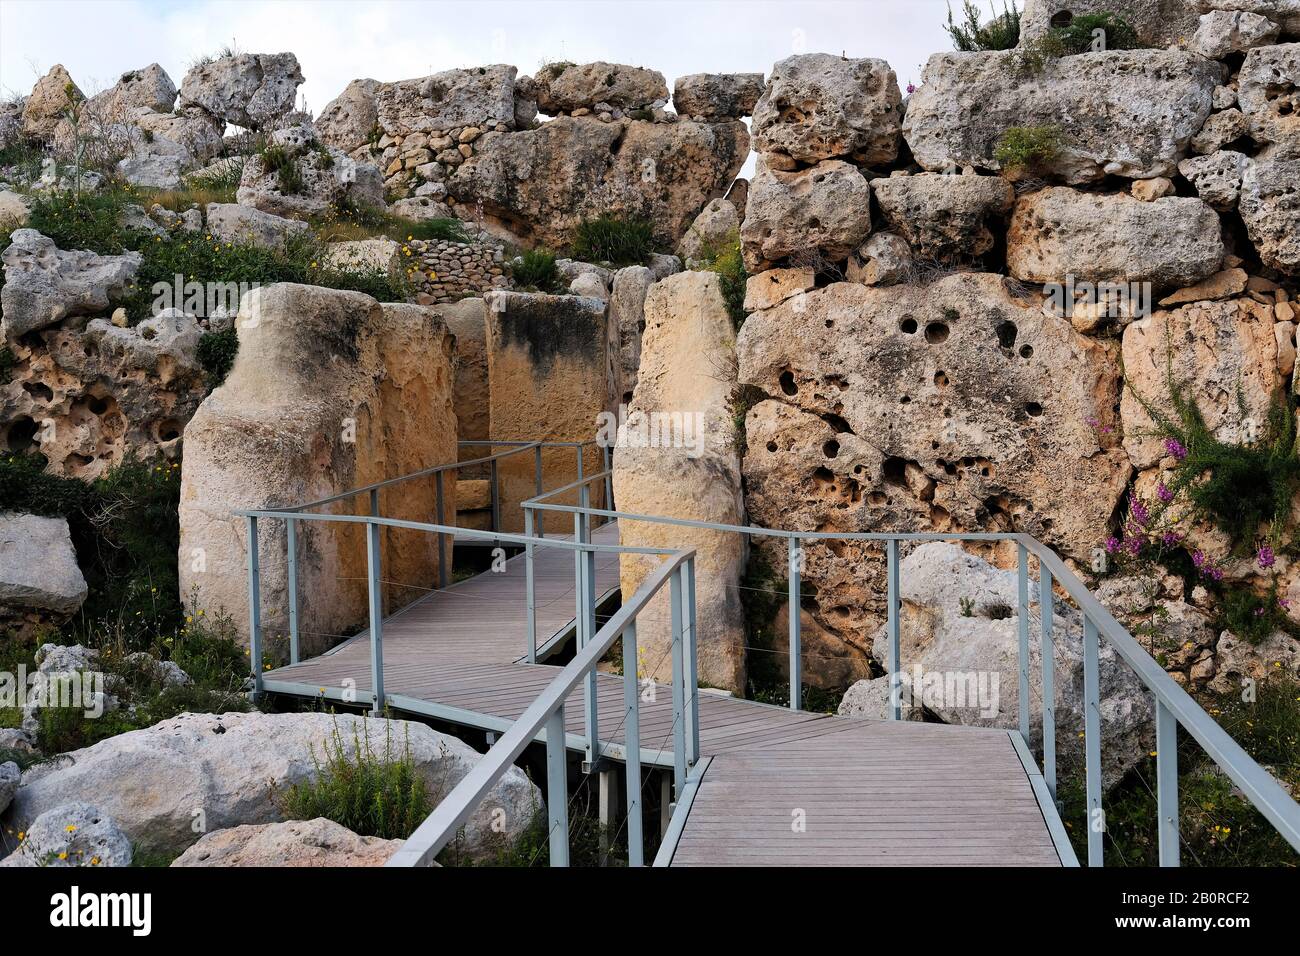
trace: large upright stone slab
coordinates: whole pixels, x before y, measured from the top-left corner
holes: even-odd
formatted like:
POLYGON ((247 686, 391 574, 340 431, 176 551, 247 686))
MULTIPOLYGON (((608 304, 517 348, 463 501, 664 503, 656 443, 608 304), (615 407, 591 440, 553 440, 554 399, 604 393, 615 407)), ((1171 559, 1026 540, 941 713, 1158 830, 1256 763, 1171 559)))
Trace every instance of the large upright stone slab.
MULTIPOLYGON (((202 403, 187 429, 181 493, 181 591, 186 597, 196 588, 200 606, 213 612, 224 607, 242 630, 247 626, 247 533, 245 520, 230 513, 237 508, 270 508, 301 503, 456 460, 456 426, 452 403, 451 341, 445 325, 434 310, 410 305, 381 305, 363 294, 290 284, 279 284, 255 290, 242 299, 237 325, 240 342, 239 356, 224 383, 202 403)), ((359 525, 304 521, 297 532, 303 652, 319 652, 365 624, 367 617, 365 534, 359 525)), ((438 562, 435 536, 391 529, 383 532, 383 576, 389 582, 387 610, 393 611, 436 583, 438 562)), ((268 636, 287 632, 287 585, 284 523, 267 520, 259 524, 263 618, 268 636)), ((432 481, 407 482, 380 493, 382 515, 426 522, 435 511, 432 481)), ((369 513, 367 495, 325 508, 344 515, 369 513)), ((455 514, 455 482, 448 481, 448 513, 455 514)))
MULTIPOLYGON (((591 442, 584 449, 584 473, 590 475, 603 469, 601 450, 594 444, 603 414, 615 405, 614 344, 603 301, 597 298, 493 291, 487 295, 487 343, 491 438, 502 441, 591 442)), ((522 501, 535 496, 535 458, 531 452, 504 459, 499 466, 503 531, 523 530, 522 501)), ((578 478, 576 451, 572 448, 556 448, 543 452, 544 486, 548 490, 567 485, 578 478)), ((573 523, 564 516, 547 519, 547 531, 571 533, 573 523)), ((577 504, 576 492, 550 499, 558 503, 577 504)), ((599 482, 592 489, 592 504, 605 500, 599 482)))
MULTIPOLYGON (((455 376, 454 399, 459 441, 480 441, 490 438, 491 411, 487 355, 487 307, 483 298, 467 298, 455 303, 442 304, 436 308, 455 337, 455 376)), ((471 448, 461 450, 461 459, 483 457, 487 452, 487 448, 471 448)))
MULTIPOLYGON (((619 510, 728 524, 744 524, 739 456, 730 401, 735 384, 735 333, 716 273, 682 272, 655 283, 646 298, 640 372, 615 457, 614 492, 619 510), (666 424, 643 432, 640 425, 666 424), (677 439, 664 444, 664 434, 677 439)), ((629 546, 694 549, 699 681, 739 692, 745 685, 744 625, 739 589, 747 545, 739 534, 647 522, 620 521, 620 542, 629 546)), ((665 588, 638 619, 639 676, 662 682, 671 680, 671 605, 665 588)), ((625 554, 620 557, 623 596, 626 601, 662 560, 657 556, 625 554)))

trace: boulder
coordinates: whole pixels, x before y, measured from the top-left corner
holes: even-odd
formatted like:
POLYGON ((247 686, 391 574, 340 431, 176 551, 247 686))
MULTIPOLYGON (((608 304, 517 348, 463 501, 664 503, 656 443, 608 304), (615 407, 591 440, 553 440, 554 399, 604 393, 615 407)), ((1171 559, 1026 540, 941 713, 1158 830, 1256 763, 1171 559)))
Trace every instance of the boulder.
POLYGON ((20 141, 22 134, 22 118, 26 99, 20 98, 0 103, 0 149, 7 149, 20 141))
POLYGON ((994 153, 1006 130, 1015 127, 1056 127, 1060 134, 1059 147, 1042 165, 1042 172, 1073 184, 1099 180, 1110 174, 1134 179, 1173 174, 1190 141, 1210 114, 1213 93, 1220 80, 1220 65, 1197 55, 1177 50, 1126 50, 1049 59, 1038 74, 1024 72, 1018 51, 935 54, 928 60, 918 89, 910 98, 902 130, 916 161, 927 170, 944 171, 969 165, 988 171, 1002 168, 994 153))
MULTIPOLYGON (((240 350, 224 383, 205 399, 186 429, 181 488, 181 593, 195 593, 200 607, 229 611, 242 633, 247 612, 247 522, 230 512, 240 508, 264 508, 311 500, 456 460, 456 425, 452 402, 452 339, 436 310, 410 305, 381 305, 364 294, 291 284, 278 284, 254 289, 242 298, 236 323, 240 350)), ((305 655, 318 653, 363 625, 368 618, 364 537, 342 523, 303 522, 298 532, 300 593, 313 595, 300 614, 305 655)), ((390 612, 409 602, 419 586, 434 586, 438 564, 436 536, 391 528, 383 537, 382 559, 386 578, 409 586, 388 588, 390 612)), ((285 537, 283 522, 263 522, 259 528, 263 617, 268 633, 287 627, 287 581, 284 563, 285 537)), ((433 482, 409 482, 387 491, 380 502, 385 516, 426 522, 434 509, 433 482)), ((446 487, 448 513, 455 513, 455 482, 446 487)))
POLYGON ((712 199, 696 218, 677 246, 677 252, 688 264, 716 256, 725 249, 726 244, 735 240, 740 228, 740 216, 736 207, 727 199, 712 199))
MULTIPOLYGON (((755 525, 812 531, 1025 531, 1075 559, 1087 559, 1125 492, 1132 469, 1118 439, 1116 409, 1121 387, 1118 365, 1106 344, 1076 333, 1067 320, 1043 313, 1039 298, 1015 299, 999 275, 958 273, 925 285, 897 285, 880 288, 845 282, 825 286, 749 316, 738 335, 739 380, 770 396, 748 411, 744 468, 747 513, 755 525)), ((808 608, 822 626, 865 654, 885 608, 882 550, 859 542, 808 543, 804 577, 817 596, 808 608)), ((783 567, 783 550, 768 562, 783 567)))
POLYGON ((786 260, 815 267, 842 262, 866 239, 871 230, 870 200, 871 190, 868 181, 854 165, 838 160, 826 160, 812 167, 790 173, 771 169, 761 162, 752 181, 740 234, 745 265, 750 274, 761 272, 786 260))
POLYGON ((1291 39, 1300 38, 1300 0, 1195 0, 1197 8, 1202 14, 1216 9, 1248 12, 1264 16, 1280 25, 1283 37, 1291 39))
POLYGON ((1022 196, 1016 203, 1007 234, 1007 271, 1024 282, 1058 283, 1073 275, 1077 281, 1138 283, 1147 282, 1160 289, 1188 285, 1218 272, 1225 253, 1217 213, 1201 199, 1170 197, 1144 202, 1124 194, 1090 194, 1064 187, 1053 187, 1022 196))
POLYGON ((680 116, 706 120, 735 119, 751 115, 764 90, 764 79, 762 73, 711 74, 701 73, 678 77, 674 84, 672 101, 674 109, 680 116))
POLYGON ((8 233, 25 226, 30 214, 29 201, 21 194, 8 190, 0 190, 0 229, 8 233))
MULTIPOLYGON (((484 299, 475 297, 441 305, 437 309, 455 339, 454 368, 454 410, 456 415, 458 438, 462 441, 482 441, 490 438, 490 398, 486 339, 487 331, 487 313, 484 299)), ((461 449, 461 458, 483 457, 484 448, 461 449)))
POLYGON ((1280 26, 1263 16, 1251 12, 1216 9, 1202 15, 1195 33, 1190 42, 1190 49, 1212 59, 1222 59, 1231 54, 1274 43, 1279 36, 1280 26))
MULTIPOLYGON (((350 714, 302 713, 253 713, 183 714, 150 727, 115 736, 68 755, 68 761, 40 764, 28 770, 10 808, 12 824, 21 827, 50 809, 77 800, 91 799, 115 819, 136 846, 155 854, 178 853, 196 844, 205 832, 284 821, 284 791, 316 779, 328 754, 342 753, 348 759, 365 749, 380 759, 409 755, 435 806, 482 758, 469 745, 417 722, 365 718, 350 714)), ((527 828, 542 805, 539 789, 517 768, 509 769, 464 825, 463 847, 472 858, 486 855, 527 828)))
MULTIPOLYGON (((614 463, 614 491, 620 510, 729 524, 744 524, 739 456, 730 401, 735 384, 735 330, 723 297, 720 278, 713 272, 683 272, 655 283, 647 294, 640 370, 626 422, 620 427, 614 463), (680 425, 669 448, 653 425, 675 414, 680 425)), ((620 542, 626 546, 694 548, 698 675, 701 683, 740 692, 745 686, 745 636, 739 589, 747 545, 740 535, 654 523, 620 522, 620 542)), ((671 680, 670 596, 665 589, 638 619, 637 634, 641 676, 663 682, 671 680)), ((622 591, 626 601, 661 561, 657 556, 620 555, 622 591)))
POLYGON ((816 274, 812 268, 784 268, 772 269, 750 277, 746 281, 745 294, 743 306, 747 312, 776 306, 790 297, 814 289, 816 274))
POLYGON ((663 73, 645 68, 597 61, 585 64, 557 63, 543 66, 534 78, 537 109, 549 115, 568 114, 580 109, 596 111, 601 103, 625 113, 660 106, 667 102, 669 95, 663 73))
MULTIPOLYGON (((879 720, 891 719, 891 677, 886 675, 878 678, 862 679, 852 684, 844 694, 837 709, 837 714, 842 717, 858 717, 879 720)), ((906 720, 921 720, 920 709, 913 706, 910 685, 899 682, 899 693, 901 717, 906 720)))
POLYGON ((1253 48, 1247 55, 1238 74, 1238 101, 1251 137, 1258 143, 1267 146, 1265 155, 1273 159, 1300 159, 1300 42, 1253 48))
POLYGON ((449 193, 468 210, 482 209, 489 221, 501 223, 527 242, 561 248, 571 244, 578 224, 606 213, 622 218, 649 218, 660 241, 674 247, 709 199, 723 194, 750 152, 746 126, 738 121, 711 123, 680 122, 667 124, 627 120, 604 122, 594 118, 561 116, 529 131, 484 134, 474 144, 474 155, 457 167, 446 183, 449 193))
POLYGON ((765 91, 753 110, 753 129, 756 148, 763 154, 775 153, 797 163, 812 164, 823 160, 843 158, 864 166, 884 166, 897 159, 902 116, 901 95, 894 72, 883 59, 853 59, 821 53, 794 55, 774 64, 765 91))
POLYGON ((177 94, 175 86, 163 68, 155 63, 143 69, 130 71, 122 75, 116 84, 88 98, 79 106, 77 124, 66 117, 58 120, 51 137, 54 152, 59 156, 72 158, 80 146, 89 144, 91 156, 109 161, 129 147, 128 137, 138 126, 138 117, 172 113, 177 94))
POLYGON ((850 258, 845 277, 849 282, 859 282, 865 285, 890 285, 908 280, 913 272, 911 248, 907 241, 894 233, 880 232, 872 235, 850 258))
POLYGON ((1168 415, 1172 415, 1169 375, 1199 407, 1208 427, 1221 441, 1240 442, 1248 436, 1242 431, 1248 418, 1262 431, 1273 404, 1284 396, 1286 382, 1279 369, 1278 344, 1272 328, 1272 309, 1247 297, 1228 301, 1194 303, 1132 323, 1124 330, 1122 358, 1128 387, 1122 392, 1121 409, 1125 449, 1138 469, 1154 467, 1167 453, 1143 402, 1168 415))
POLYGON ((0 511, 0 574, 0 618, 21 618, 34 616, 44 623, 63 623, 81 607, 87 595, 87 585, 78 565, 66 519, 0 511))
MULTIPOLYGON (((1088 14, 1119 14, 1133 27, 1139 43, 1148 47, 1163 48, 1190 38, 1198 27, 1198 0, 1126 0, 1121 6, 1110 0, 1024 0, 1021 19, 1021 46, 1040 40, 1055 26, 1067 25, 1076 17, 1088 14)), ((1204 5, 1227 8, 1235 0, 1199 0, 1204 5)))
POLYGON ((1247 135, 1250 128, 1245 116, 1237 108, 1230 108, 1210 115, 1201 129, 1191 140, 1190 145, 1192 152, 1203 155, 1213 153, 1235 143, 1247 135))
MULTIPOLYGON (((608 306, 610 323, 617 335, 618 347, 618 372, 615 393, 624 405, 630 404, 638 375, 645 322, 644 307, 647 295, 656 278, 651 269, 644 266, 629 266, 614 272, 608 306)), ((682 245, 691 238, 689 232, 682 245)))
POLYGON ((1179 162, 1179 173, 1195 187, 1198 196, 1213 208, 1221 212, 1230 211, 1237 206, 1243 177, 1250 160, 1245 154, 1229 150, 1222 150, 1208 155, 1189 158, 1179 162))
POLYGON ((372 79, 357 79, 350 82, 343 92, 326 106, 314 121, 322 142, 350 154, 371 142, 378 125, 378 109, 377 96, 381 83, 372 79))
POLYGON ((180 147, 197 160, 206 159, 220 152, 225 144, 223 139, 225 123, 200 109, 191 107, 174 113, 137 113, 132 122, 147 138, 151 137, 154 142, 167 141, 180 147))
POLYGON ((427 221, 433 219, 452 219, 456 218, 453 211, 443 202, 428 196, 415 196, 397 200, 389 209, 394 215, 418 222, 427 221))
POLYGON ((1300 158, 1290 160, 1258 159, 1248 163, 1243 176, 1238 208, 1245 223, 1248 236, 1265 264, 1289 275, 1300 276, 1300 158))
POLYGON ((128 183, 149 189, 170 190, 180 188, 185 161, 182 156, 141 153, 126 157, 117 163, 117 174, 128 183))
POLYGON ((101 256, 89 251, 60 251, 51 239, 32 229, 24 228, 12 232, 11 244, 2 255, 5 280, 0 297, 2 339, 11 344, 21 336, 70 320, 108 311, 112 301, 124 295, 143 261, 138 251, 116 256, 101 256))
POLYGON ((401 270, 399 243, 382 236, 376 238, 335 242, 329 243, 322 262, 331 268, 355 272, 399 275, 401 270))
POLYGON ((117 823, 97 805, 78 800, 50 807, 24 825, 25 838, 14 853, 0 861, 0 867, 126 867, 131 865, 133 854, 132 842, 117 823))
POLYGON ((1176 194, 1176 187, 1172 181, 1164 177, 1157 177, 1152 179, 1140 180, 1135 180, 1130 189, 1130 193, 1133 197, 1145 202, 1149 202, 1176 194))
POLYGON ((5 812, 18 788, 21 776, 21 772, 17 764, 11 761, 0 763, 0 816, 5 812))
POLYGON ((293 109, 297 95, 297 89, 304 79, 296 56, 291 53, 265 54, 242 53, 222 57, 195 66, 184 76, 179 93, 178 107, 199 107, 220 120, 250 129, 264 129, 293 109))
POLYGON ((277 153, 264 150, 249 157, 244 165, 236 195, 237 202, 280 216, 308 217, 322 214, 345 203, 358 207, 385 207, 382 173, 373 164, 357 161, 338 150, 320 143, 315 130, 310 124, 302 124, 275 132, 277 153))
POLYGON ((25 137, 48 144, 53 138, 55 129, 66 116, 69 109, 85 99, 84 95, 61 64, 56 64, 36 84, 24 104, 22 115, 22 133, 25 137))
POLYGON ((970 260, 983 255, 994 246, 994 237, 987 224, 1011 210, 1015 195, 1010 183, 1001 177, 981 176, 948 176, 930 173, 915 175, 872 179, 871 189, 882 215, 896 233, 906 239, 917 257, 939 261, 970 260))
POLYGON ((238 826, 208 833, 171 863, 176 867, 382 867, 405 841, 361 836, 329 819, 317 818, 312 820, 238 826))
MULTIPOLYGON (((1019 667, 1017 574, 1013 571, 1002 571, 951 542, 930 542, 915 548, 900 562, 900 667, 914 699, 945 721, 970 726, 1017 727, 1019 702, 1019 667)), ((1154 707, 1150 693, 1108 642, 1101 639, 1099 661, 1103 785, 1109 789, 1148 754, 1154 734, 1154 707)), ((1054 609, 1053 646, 1057 759, 1062 775, 1083 771, 1084 724, 1082 620, 1080 613, 1058 600, 1054 609)), ((1036 752, 1042 752, 1041 645, 1033 639, 1027 664, 1030 688, 1030 744, 1036 752)), ((877 662, 886 662, 888 638, 884 627, 878 630, 873 647, 877 662)), ((1035 632, 1040 619, 1035 591, 1031 590, 1029 614, 1035 632)))
POLYGON ((1279 630, 1258 643, 1252 643, 1226 631, 1220 635, 1213 657, 1214 673, 1208 688, 1214 693, 1240 695, 1248 681, 1261 682, 1282 676, 1291 680, 1300 680, 1300 642, 1285 632, 1279 630))

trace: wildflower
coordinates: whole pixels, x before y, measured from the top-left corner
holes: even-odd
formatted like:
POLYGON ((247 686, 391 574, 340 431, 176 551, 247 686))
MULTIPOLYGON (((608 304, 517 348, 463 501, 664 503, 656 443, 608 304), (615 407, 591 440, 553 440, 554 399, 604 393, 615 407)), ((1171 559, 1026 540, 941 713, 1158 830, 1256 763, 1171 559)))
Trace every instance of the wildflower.
POLYGON ((1106 553, 1115 554, 1120 550, 1121 542, 1115 536, 1111 536, 1106 539, 1105 546, 1106 553))
POLYGON ((71 833, 75 832, 77 828, 74 824, 70 824, 65 827, 66 832, 71 833))
POLYGON ((68 858, 68 853, 65 851, 58 854, 58 859, 61 861, 66 861, 68 858))
POLYGON ((1159 483, 1157 490, 1157 496, 1161 502, 1168 504, 1173 500, 1174 496, 1173 492, 1168 487, 1162 483, 1159 483))
POLYGON ((1174 547, 1182 541, 1182 535, 1177 532, 1169 531, 1162 534, 1161 539, 1162 544, 1168 547, 1174 547))
POLYGON ((906 89, 909 95, 915 92, 916 88, 914 84, 908 82, 906 89))
POLYGON ((1187 449, 1180 441, 1174 438, 1167 438, 1164 443, 1167 452, 1177 460, 1181 461, 1185 459, 1187 455, 1187 449))
POLYGON ((1144 504, 1140 500, 1136 500, 1131 503, 1130 512, 1133 521, 1140 527, 1145 526, 1150 517, 1149 513, 1144 504))
POLYGON ((1257 561, 1260 568, 1266 570, 1274 566, 1276 559, 1273 549, 1268 545, 1263 545, 1258 549, 1257 561))

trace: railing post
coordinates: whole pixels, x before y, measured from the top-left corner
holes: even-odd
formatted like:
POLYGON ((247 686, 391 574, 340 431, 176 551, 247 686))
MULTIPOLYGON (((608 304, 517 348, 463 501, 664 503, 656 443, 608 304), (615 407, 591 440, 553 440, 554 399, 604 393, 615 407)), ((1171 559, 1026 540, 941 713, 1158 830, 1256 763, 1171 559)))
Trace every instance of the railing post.
POLYGON ((1103 839, 1105 823, 1101 803, 1101 769, 1099 691, 1099 636, 1095 623, 1085 613, 1083 633, 1084 709, 1087 833, 1089 866, 1102 866, 1104 862, 1104 848, 1103 839))
POLYGON ((686 741, 683 636, 683 607, 681 569, 679 568, 670 578, 671 604, 671 636, 672 698, 673 715, 674 797, 680 800, 686 781, 686 741))
POLYGON ((1018 697, 1019 731, 1027 746, 1032 746, 1030 735, 1029 626, 1029 592, 1028 553, 1024 545, 1018 545, 1018 612, 1017 616, 1018 632, 1018 697))
MULTIPOLYGON (((578 649, 585 647, 595 635, 594 580, 594 552, 584 548, 575 549, 576 594, 575 609, 575 623, 578 649)), ((599 758, 598 696, 598 684, 597 675, 594 669, 585 680, 584 707, 587 761, 594 763, 599 758)), ((583 544, 589 543, 589 532, 586 517, 582 512, 575 512, 575 542, 583 544)), ((581 497, 582 504, 585 508, 588 501, 587 490, 584 485, 581 497)))
MULTIPOLYGON (((540 496, 544 493, 543 472, 543 447, 539 444, 535 449, 535 460, 534 464, 535 474, 535 482, 536 496, 540 496)), ((544 537, 545 512, 541 512, 538 517, 537 534, 538 537, 544 537)))
MULTIPOLYGON (((525 545, 526 611, 526 658, 529 664, 536 664, 536 602, 535 579, 535 547, 531 541, 525 545)), ((524 532, 527 537, 533 538, 534 511, 529 508, 524 508, 524 532)))
POLYGON ((250 646, 249 653, 253 684, 254 699, 260 698, 263 692, 263 673, 260 601, 260 576, 258 532, 257 517, 249 515, 247 519, 248 545, 249 602, 250 646))
POLYGON ((491 531, 500 533, 501 529, 500 496, 499 491, 499 474, 498 459, 493 457, 490 463, 490 472, 491 492, 490 501, 491 512, 490 516, 491 524, 491 531))
POLYGON ((628 853, 629 867, 644 866, 643 824, 641 800, 641 777, 639 713, 639 678, 635 619, 626 625, 622 636, 624 701, 625 705, 624 733, 626 778, 625 782, 627 819, 628 853))
POLYGON ((888 643, 887 662, 890 678, 890 695, 889 716, 890 720, 901 720, 902 674, 900 668, 900 596, 899 542, 897 538, 890 538, 887 543, 887 633, 888 643))
POLYGON ((381 526, 374 521, 366 522, 369 611, 373 706, 371 711, 377 715, 383 713, 384 705, 382 637, 383 618, 380 537, 381 526))
MULTIPOLYGON (((603 445, 603 453, 605 477, 604 481, 605 489, 605 501, 604 506, 606 510, 614 511, 612 480, 612 448, 609 444, 603 445)), ((611 519, 605 518, 606 523, 611 519)))
POLYGON ((290 664, 297 664, 300 656, 299 633, 298 563, 297 556, 297 521, 291 518, 286 520, 287 575, 289 628, 289 642, 290 664))
POLYGON ((698 655, 696 625, 695 578, 695 558, 684 561, 683 570, 685 630, 684 643, 686 688, 688 696, 686 709, 687 723, 687 764, 693 768, 699 759, 699 720, 698 655))
POLYGON ((1054 695, 1054 642, 1053 637, 1054 617, 1053 577, 1040 558, 1039 567, 1040 640, 1042 689, 1042 737, 1043 771, 1047 788, 1054 801, 1057 793, 1055 710, 1054 695))
POLYGON ((801 646, 801 555, 800 540, 796 537, 787 538, 788 551, 788 593, 787 598, 789 674, 790 680, 790 709, 801 710, 802 667, 801 646))
POLYGON ((549 833, 550 862, 552 867, 568 867, 569 859, 567 767, 564 708, 562 702, 547 719, 546 725, 547 801, 549 833))
MULTIPOLYGON (((438 556, 439 560, 438 585, 441 590, 449 585, 450 576, 445 534, 440 531, 437 535, 438 556)), ((445 512, 444 472, 438 470, 435 474, 435 492, 436 524, 446 527, 445 512)))
POLYGON ((1174 715, 1157 697, 1155 701, 1156 715, 1158 840, 1159 866, 1164 867, 1176 867, 1180 865, 1177 738, 1177 721, 1174 715))

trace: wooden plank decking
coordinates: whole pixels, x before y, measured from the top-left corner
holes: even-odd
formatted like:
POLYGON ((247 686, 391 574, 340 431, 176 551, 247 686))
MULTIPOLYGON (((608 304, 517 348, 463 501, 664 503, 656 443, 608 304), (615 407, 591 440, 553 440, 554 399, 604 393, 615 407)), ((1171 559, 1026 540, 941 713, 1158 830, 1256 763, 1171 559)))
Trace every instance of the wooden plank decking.
MULTIPOLYGON (((701 755, 712 758, 696 788, 671 865, 1061 865, 1032 783, 1006 731, 837 717, 799 712, 701 691, 699 705, 701 755)), ((487 572, 432 593, 386 619, 383 630, 384 689, 391 706, 490 731, 504 731, 556 676, 557 666, 523 663, 526 633, 524 559, 518 555, 500 572, 487 572)), ((371 688, 369 639, 365 632, 321 656, 264 674, 267 690, 307 696, 353 687, 364 700, 371 688)), ((546 645, 571 629, 574 616, 574 561, 571 551, 538 548, 535 560, 538 641, 546 645)), ((670 689, 640 706, 642 760, 670 767, 674 726, 670 689)), ((598 676, 598 721, 602 750, 617 760, 623 758, 623 689, 621 677, 598 676)), ((575 693, 564 708, 569 747, 581 750, 585 733, 581 693, 575 693)), ((595 593, 606 596, 618 588, 618 555, 597 555, 595 593)), ((596 542, 617 543, 617 526, 608 524, 592 533, 596 542)))

